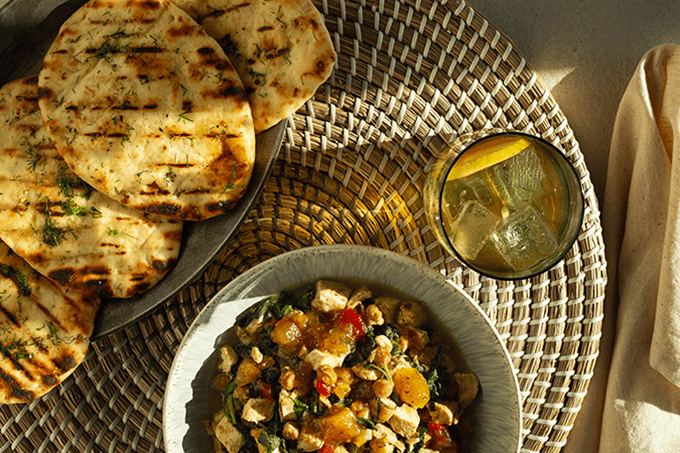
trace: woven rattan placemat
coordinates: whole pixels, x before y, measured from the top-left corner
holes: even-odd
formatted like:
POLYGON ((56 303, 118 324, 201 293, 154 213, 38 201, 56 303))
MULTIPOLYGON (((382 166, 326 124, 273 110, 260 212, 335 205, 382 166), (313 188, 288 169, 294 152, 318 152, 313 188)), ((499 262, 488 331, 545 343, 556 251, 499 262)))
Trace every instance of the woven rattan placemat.
POLYGON ((534 71, 508 39, 472 7, 463 1, 437 2, 426 0, 359 2, 340 0, 316 0, 334 41, 339 60, 331 79, 290 120, 278 161, 262 195, 236 238, 199 279, 141 323, 95 342, 84 364, 57 389, 29 405, 0 406, 0 451, 32 452, 91 451, 118 452, 163 450, 161 424, 164 387, 173 356, 191 322, 210 297, 235 276, 258 263, 286 251, 319 244, 358 243, 390 249, 430 265, 464 287, 494 321, 513 358, 521 390, 524 417, 523 448, 525 452, 557 452, 564 446, 587 390, 598 351, 601 330, 606 271, 598 205, 583 156, 564 115, 534 71), (426 223, 421 196, 424 179, 438 149, 454 135, 488 127, 512 127, 542 136, 562 149, 579 172, 586 201, 585 221, 579 239, 564 261, 537 278, 515 282, 495 281, 465 269, 441 248, 426 223))

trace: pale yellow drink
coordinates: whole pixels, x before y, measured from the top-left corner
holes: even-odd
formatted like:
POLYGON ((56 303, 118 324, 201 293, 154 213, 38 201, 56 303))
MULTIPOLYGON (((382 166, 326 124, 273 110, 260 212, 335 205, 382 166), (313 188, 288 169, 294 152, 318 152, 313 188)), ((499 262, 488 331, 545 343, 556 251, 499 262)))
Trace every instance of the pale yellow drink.
POLYGON ((530 135, 514 133, 494 133, 463 145, 453 145, 449 155, 442 158, 434 167, 426 182, 425 201, 429 220, 440 241, 466 264, 481 273, 498 278, 523 278, 543 271, 557 262, 571 247, 579 231, 583 213, 583 199, 577 175, 565 157, 548 143, 530 135))

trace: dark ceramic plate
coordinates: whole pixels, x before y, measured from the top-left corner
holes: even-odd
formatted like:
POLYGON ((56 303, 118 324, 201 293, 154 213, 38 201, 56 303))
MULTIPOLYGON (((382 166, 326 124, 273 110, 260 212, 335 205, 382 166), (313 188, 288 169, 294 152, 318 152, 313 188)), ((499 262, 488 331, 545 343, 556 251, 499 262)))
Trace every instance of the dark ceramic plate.
MULTIPOLYGON (((236 232, 247 216, 253 204, 258 198, 276 160, 285 129, 285 121, 257 136, 257 156, 253 174, 249 187, 234 211, 202 222, 185 222, 182 246, 177 264, 156 287, 138 297, 127 299, 108 299, 103 301, 96 319, 93 339, 101 338, 131 324, 146 315, 159 304, 171 298, 197 278, 217 256, 236 232)), ((0 85, 16 79, 38 73, 45 53, 56 35, 61 24, 86 1, 82 0, 10 0, 0 11, 0 85)))

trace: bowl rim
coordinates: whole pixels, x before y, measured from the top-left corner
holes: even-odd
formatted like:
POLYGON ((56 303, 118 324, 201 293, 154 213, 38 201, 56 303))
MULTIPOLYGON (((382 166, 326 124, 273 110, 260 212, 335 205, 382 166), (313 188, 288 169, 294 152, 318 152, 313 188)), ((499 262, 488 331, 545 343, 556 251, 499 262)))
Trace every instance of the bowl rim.
MULTIPOLYGON (((164 446, 169 453, 183 451, 174 449, 174 445, 168 445, 174 433, 168 430, 168 426, 165 422, 171 408, 171 399, 167 398, 167 392, 173 388, 174 379, 178 379, 177 368, 183 356, 181 353, 202 324, 202 315, 223 303, 228 302, 226 295, 230 293, 241 293, 249 291, 254 285, 250 282, 257 279, 258 274, 281 265, 281 263, 293 259, 299 259, 305 256, 329 252, 338 254, 351 253, 370 253, 403 265, 415 267, 418 271, 426 273, 432 278, 439 279, 439 283, 450 287, 462 297, 478 316, 490 327, 489 331, 500 349, 504 360, 502 366, 507 367, 512 380, 511 384, 515 398, 513 398, 513 415, 517 420, 514 437, 516 441, 513 449, 515 453, 519 452, 522 444, 522 430, 523 418, 519 384, 509 351, 490 318, 466 292, 462 287, 448 279, 436 270, 411 257, 370 245, 352 244, 331 244, 306 247, 282 253, 257 264, 231 280, 221 289, 215 293, 200 311, 185 333, 175 354, 167 377, 162 409, 163 421, 162 427, 164 446)), ((267 296, 256 296, 255 300, 259 301, 267 296)), ((314 281, 325 277, 313 277, 314 281)), ((224 331, 232 327, 227 325, 224 331)), ((310 279, 302 279, 301 283, 310 279)), ((250 306, 258 302, 252 301, 250 306)), ((324 278, 333 278, 330 275, 324 278)))

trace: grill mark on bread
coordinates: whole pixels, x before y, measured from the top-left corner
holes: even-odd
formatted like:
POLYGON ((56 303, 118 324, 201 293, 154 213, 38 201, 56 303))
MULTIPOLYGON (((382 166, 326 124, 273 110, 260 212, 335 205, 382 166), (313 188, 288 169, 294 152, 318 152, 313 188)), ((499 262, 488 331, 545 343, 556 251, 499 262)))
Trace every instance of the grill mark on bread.
POLYGON ((16 318, 13 313, 9 312, 4 306, 0 305, 0 311, 15 327, 19 327, 21 325, 20 324, 16 318))
POLYGON ((167 35, 176 38, 185 36, 189 36, 194 33, 196 27, 188 23, 184 23, 183 25, 176 27, 172 27, 166 30, 167 35))
POLYGON ((238 12, 239 9, 244 8, 245 8, 251 5, 251 3, 249 2, 244 2, 240 4, 232 6, 228 8, 220 10, 215 10, 205 16, 205 17, 209 17, 216 18, 235 11, 238 12))
POLYGON ((60 355, 52 359, 52 361, 59 370, 63 371, 69 371, 77 366, 77 362, 75 358, 70 354, 65 352, 60 355))
POLYGON ((126 3, 126 7, 130 8, 133 7, 140 7, 140 9, 154 11, 160 9, 161 3, 157 1, 153 0, 147 0, 141 1, 135 0, 131 0, 126 3))
POLYGON ((108 280, 100 279, 97 280, 93 279, 87 281, 80 285, 81 289, 89 293, 95 294, 103 299, 113 297, 114 293, 113 289, 112 289, 108 280))
POLYGON ((147 185, 148 190, 141 190, 139 194, 147 196, 164 195, 169 195, 171 192, 168 190, 160 187, 156 181, 151 182, 153 183, 147 185))
POLYGON ((13 397, 26 402, 31 401, 35 398, 35 394, 29 390, 25 390, 19 382, 12 376, 0 370, 0 380, 5 384, 5 388, 9 390, 9 395, 13 397))
POLYGON ((31 297, 33 303, 45 316, 47 318, 57 327, 62 330, 67 330, 65 326, 62 323, 58 316, 54 314, 34 296, 31 297))
POLYGON ((13 368, 15 372, 21 373, 28 381, 34 381, 33 375, 19 362, 15 355, 6 350, 3 350, 2 353, 6 360, 10 363, 13 368))
POLYGON ((154 203, 150 205, 146 208, 146 211, 153 214, 173 216, 173 217, 182 211, 182 207, 176 204, 169 203, 154 203))
POLYGON ((222 201, 210 203, 206 204, 206 208, 212 212, 226 213, 234 208, 235 202, 232 200, 225 200, 227 201, 222 201))

